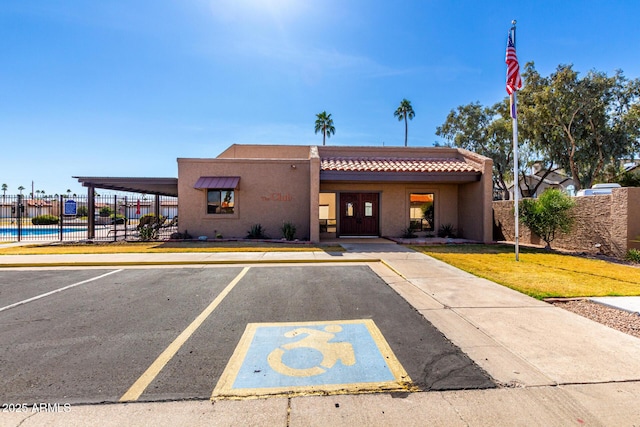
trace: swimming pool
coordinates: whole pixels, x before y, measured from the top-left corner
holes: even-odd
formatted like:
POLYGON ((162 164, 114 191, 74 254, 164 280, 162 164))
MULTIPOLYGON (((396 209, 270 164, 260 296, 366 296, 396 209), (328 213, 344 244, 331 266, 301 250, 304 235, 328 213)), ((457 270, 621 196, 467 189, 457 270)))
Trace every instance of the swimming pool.
MULTIPOLYGON (((22 227, 21 232, 21 236, 25 237, 32 236, 48 236, 52 235, 59 234, 60 229, 57 227, 33 227, 30 226, 26 227, 22 227)), ((17 227, 0 227, 0 236, 11 237, 18 237, 18 231, 17 227)), ((63 233, 82 232, 86 232, 88 227, 63 227, 63 233)))

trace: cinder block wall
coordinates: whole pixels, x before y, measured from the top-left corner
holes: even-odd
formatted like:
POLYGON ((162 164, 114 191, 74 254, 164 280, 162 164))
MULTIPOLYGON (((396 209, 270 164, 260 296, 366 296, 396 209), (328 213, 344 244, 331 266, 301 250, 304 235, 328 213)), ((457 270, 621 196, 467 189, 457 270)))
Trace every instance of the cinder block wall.
MULTIPOLYGON (((574 225, 572 230, 569 234, 560 233, 552 243, 552 247, 592 253, 599 253, 623 258, 629 248, 640 248, 640 243, 634 242, 640 234, 640 188, 621 188, 614 189, 611 195, 574 197, 576 203, 572 211, 574 225)), ((514 221, 513 201, 493 201, 493 224, 495 241, 514 241, 515 232, 514 221)), ((519 242, 525 244, 545 245, 542 240, 521 223, 519 229, 519 242)))

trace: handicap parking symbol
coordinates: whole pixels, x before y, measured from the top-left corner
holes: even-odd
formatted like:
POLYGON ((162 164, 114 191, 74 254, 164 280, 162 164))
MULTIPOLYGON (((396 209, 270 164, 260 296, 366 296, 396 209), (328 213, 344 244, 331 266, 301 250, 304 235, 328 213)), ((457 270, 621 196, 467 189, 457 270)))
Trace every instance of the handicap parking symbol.
POLYGON ((295 337, 301 335, 304 337, 296 341, 289 342, 273 350, 267 358, 270 367, 275 371, 283 375, 298 377, 308 377, 322 374, 335 365, 339 361, 346 366, 351 366, 355 364, 355 356, 353 346, 350 342, 330 342, 336 337, 336 333, 341 332, 343 328, 339 325, 328 325, 322 329, 324 330, 306 327, 302 327, 291 330, 283 335, 288 338, 295 337), (308 349, 321 353, 322 359, 319 365, 315 365, 305 368, 298 368, 287 365, 283 359, 288 352, 294 351, 297 349, 308 349))
POLYGON ((315 322, 253 323, 248 325, 235 351, 212 394, 212 399, 268 395, 329 393, 333 391, 346 391, 361 392, 407 390, 411 389, 411 380, 372 319, 353 320, 315 322))

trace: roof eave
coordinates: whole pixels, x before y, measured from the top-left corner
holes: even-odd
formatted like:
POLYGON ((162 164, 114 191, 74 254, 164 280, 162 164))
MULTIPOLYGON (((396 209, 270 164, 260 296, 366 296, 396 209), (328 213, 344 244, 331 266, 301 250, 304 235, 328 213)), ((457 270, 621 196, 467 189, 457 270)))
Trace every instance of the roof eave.
POLYGON ((371 172, 349 171, 320 171, 320 181, 350 181, 391 182, 431 182, 462 183, 475 182, 481 179, 481 172, 422 172, 418 173, 414 172, 371 172))
POLYGON ((119 191, 147 194, 155 194, 159 195, 172 196, 176 197, 178 194, 178 178, 158 178, 136 177, 85 177, 73 176, 85 187, 91 187, 119 191))

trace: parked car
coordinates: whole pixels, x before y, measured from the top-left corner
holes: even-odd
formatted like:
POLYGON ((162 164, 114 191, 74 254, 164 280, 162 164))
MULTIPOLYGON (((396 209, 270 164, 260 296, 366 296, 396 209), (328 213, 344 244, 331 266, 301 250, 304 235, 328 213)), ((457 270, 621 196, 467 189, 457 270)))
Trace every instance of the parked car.
POLYGON ((597 184, 593 185, 590 189, 584 189, 577 192, 576 196, 581 196, 602 195, 609 195, 612 193, 612 189, 621 187, 620 184, 614 183, 603 183, 601 184, 597 184))

